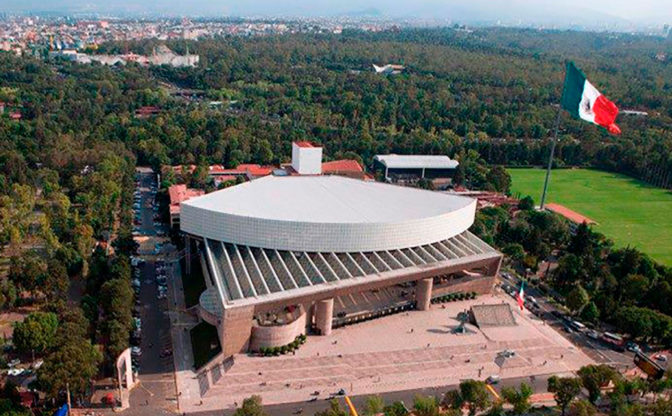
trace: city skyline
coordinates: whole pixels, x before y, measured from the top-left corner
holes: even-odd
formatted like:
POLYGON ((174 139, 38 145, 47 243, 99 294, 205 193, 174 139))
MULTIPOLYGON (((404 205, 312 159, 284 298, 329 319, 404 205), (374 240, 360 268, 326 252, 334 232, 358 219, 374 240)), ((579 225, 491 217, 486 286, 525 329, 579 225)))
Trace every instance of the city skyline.
POLYGON ((576 0, 570 0, 561 4, 548 0, 526 0, 500 1, 478 0, 466 4, 453 0, 425 0, 417 2, 370 0, 363 2, 348 0, 336 3, 329 0, 292 0, 280 2, 261 0, 247 2, 215 1, 198 0, 186 3, 173 0, 155 1, 141 4, 126 0, 117 1, 111 4, 97 0, 62 0, 46 4, 36 0, 21 1, 7 0, 3 9, 10 13, 50 12, 63 13, 92 13, 128 15, 159 14, 215 17, 228 16, 326 17, 347 15, 356 16, 372 16, 389 18, 428 19, 473 22, 497 22, 501 20, 509 23, 518 21, 522 24, 584 25, 588 22, 622 25, 641 25, 666 23, 672 19, 672 11, 665 7, 663 0, 643 0, 636 3, 624 0, 611 1, 597 0, 589 4, 576 0))

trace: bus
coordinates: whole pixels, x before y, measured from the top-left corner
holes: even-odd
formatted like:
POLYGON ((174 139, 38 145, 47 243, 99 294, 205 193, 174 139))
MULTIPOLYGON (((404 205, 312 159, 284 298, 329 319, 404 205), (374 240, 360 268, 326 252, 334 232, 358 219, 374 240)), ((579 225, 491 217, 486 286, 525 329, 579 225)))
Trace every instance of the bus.
POLYGON ((622 336, 608 332, 604 332, 601 338, 602 341, 610 345, 614 349, 618 351, 624 351, 624 340, 622 336))

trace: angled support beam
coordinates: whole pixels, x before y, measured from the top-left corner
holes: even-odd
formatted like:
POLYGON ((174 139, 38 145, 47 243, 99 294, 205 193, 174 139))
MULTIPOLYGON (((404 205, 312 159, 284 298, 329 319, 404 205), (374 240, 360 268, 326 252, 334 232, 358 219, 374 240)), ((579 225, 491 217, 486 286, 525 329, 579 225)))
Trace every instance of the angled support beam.
POLYGON ((260 249, 261 253, 262 253, 262 257, 265 263, 268 267, 272 274, 274 278, 274 279, 282 291, 285 291, 286 289, 280 280, 270 261, 270 259, 268 258, 264 249, 260 249))
POLYGON ((311 287, 313 283, 310 279, 298 260, 292 251, 288 251, 289 254, 298 268, 301 272, 303 276, 309 284, 311 287))
POLYGON ((430 244, 426 246, 432 250, 426 250, 429 252, 431 251, 431 253, 437 260, 441 260, 441 259, 445 260, 449 260, 448 259, 443 253, 438 250, 431 244, 430 244))
POLYGON ((283 267, 283 268, 291 280, 295 287, 296 288, 300 287, 292 274, 288 268, 284 260, 280 254, 275 248, 274 251, 273 249, 275 255, 278 259, 283 267))
POLYGON ((334 258, 341 268, 350 278, 354 277, 347 268, 342 262, 338 256, 333 252, 332 251, 329 255, 334 258))
POLYGON ((461 241, 460 242, 459 236, 455 236, 451 241, 454 245, 460 247, 464 253, 465 252, 467 255, 471 255, 475 254, 472 250, 461 241))
POLYGON ((435 262, 439 261, 438 260, 435 256, 430 253, 422 246, 418 246, 417 248, 421 250, 424 253, 431 259, 435 262))
POLYGON ((331 266, 326 260, 322 254, 323 253, 318 252, 317 254, 320 259, 326 266, 336 278, 338 280, 340 280, 340 278, 336 272, 335 272, 331 266))
POLYGON ((427 264, 427 262, 412 249, 414 248, 409 248, 407 249, 419 262, 419 264, 427 264))
POLYGON ((459 254, 459 257, 465 257, 468 255, 465 251, 452 241, 451 240, 447 240, 446 239, 445 244, 451 248, 451 250, 459 254))
POLYGON ((442 241, 437 243, 439 245, 443 248, 454 258, 459 258, 460 256, 458 255, 452 250, 442 241))
POLYGON ((245 264, 240 253, 240 251, 237 245, 233 243, 234 250, 242 268, 244 274, 249 284, 253 294, 257 298, 258 294, 250 276, 248 272, 245 264))
MULTIPOLYGON (((345 253, 348 258, 362 274, 362 276, 368 275, 367 274, 363 269, 354 259, 350 254, 350 253, 345 252, 347 253, 345 253)), ((375 268, 374 269, 375 271, 375 268)))
POLYGON ((262 274, 257 262, 249 246, 244 246, 247 250, 249 256, 251 257, 255 270, 260 278, 263 286, 265 288, 266 292, 267 293, 271 293, 271 292, 264 278, 264 275, 262 274))
POLYGON ((393 261, 401 268, 407 267, 405 266, 395 257, 390 252, 386 250, 385 252, 389 257, 393 259, 393 261))
POLYGON ((210 268, 215 276, 214 281, 215 281, 215 285, 220 296, 224 300, 230 300, 231 296, 230 291, 227 290, 228 296, 224 293, 225 291, 221 288, 222 282, 228 289, 228 285, 220 274, 218 268, 215 266, 209 246, 209 243, 206 239, 205 244, 205 252, 208 263, 210 268))
POLYGON ((238 298, 244 298, 244 295, 237 276, 235 272, 229 255, 225 245, 223 242, 219 242, 222 246, 222 248, 226 262, 237 289, 238 293, 241 296, 238 298))
POLYGON ((359 252, 360 255, 364 260, 376 273, 380 273, 380 271, 374 266, 372 262, 368 260, 368 259, 364 254, 363 252, 359 252))
POLYGON ((312 260, 307 252, 304 252, 303 254, 313 269, 317 272, 318 276, 322 279, 323 283, 327 283, 328 282, 326 278, 325 278, 320 270, 312 260))
POLYGON ((419 264, 415 262, 405 254, 402 250, 398 249, 396 251, 411 264, 411 265, 416 266, 419 264))
POLYGON ((482 249, 472 242, 462 234, 457 236, 462 243, 466 246, 468 247, 477 254, 478 254, 482 253, 482 249))
POLYGON ((373 251, 375 252, 372 252, 375 257, 390 271, 394 269, 393 268, 379 256, 377 252, 373 251))

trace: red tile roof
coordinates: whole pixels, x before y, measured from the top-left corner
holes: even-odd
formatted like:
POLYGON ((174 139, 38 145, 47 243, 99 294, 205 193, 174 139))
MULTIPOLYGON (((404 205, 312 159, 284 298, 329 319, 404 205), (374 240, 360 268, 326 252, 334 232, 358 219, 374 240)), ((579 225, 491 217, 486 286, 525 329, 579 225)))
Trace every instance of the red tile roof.
POLYGON ((294 142, 298 147, 309 148, 316 147, 315 145, 308 141, 296 141, 298 142, 294 142))
POLYGON ((241 164, 237 166, 237 170, 246 172, 253 176, 266 176, 271 174, 276 167, 270 166, 264 166, 256 164, 241 164))
POLYGON ((363 169, 359 163, 355 160, 347 159, 338 160, 327 162, 322 163, 322 173, 326 174, 344 172, 363 172, 363 169))
POLYGON ((177 185, 173 185, 169 187, 168 192, 170 200, 170 213, 179 213, 179 204, 189 199, 206 194, 203 190, 197 189, 187 188, 186 184, 179 184, 177 185))

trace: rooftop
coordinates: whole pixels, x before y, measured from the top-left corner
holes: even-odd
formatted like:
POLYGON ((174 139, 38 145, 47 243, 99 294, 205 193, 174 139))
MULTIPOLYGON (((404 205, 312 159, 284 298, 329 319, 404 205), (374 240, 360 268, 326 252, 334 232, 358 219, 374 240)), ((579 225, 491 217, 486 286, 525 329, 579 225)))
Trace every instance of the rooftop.
POLYGON ((309 148, 315 147, 319 147, 308 141, 297 141, 295 142, 294 142, 298 147, 309 148))
POLYGON ((173 213, 179 212, 179 204, 189 199, 204 195, 205 191, 198 189, 187 188, 186 184, 179 184, 177 185, 173 185, 168 188, 168 192, 170 200, 170 212, 173 213))
POLYGON ((417 189, 335 176, 268 176, 259 179, 205 195, 185 203, 191 206, 221 213, 244 217, 251 217, 282 221, 295 221, 307 223, 393 223, 438 216, 466 207, 473 203, 472 199, 417 189))
POLYGON ((322 163, 322 174, 329 174, 343 172, 363 172, 363 168, 356 160, 348 159, 341 160, 336 160, 322 163))
POLYGON ((444 155, 403 155, 389 154, 387 155, 377 155, 373 158, 380 162, 388 168, 397 169, 420 169, 424 168, 429 169, 455 169, 460 163, 444 155))

